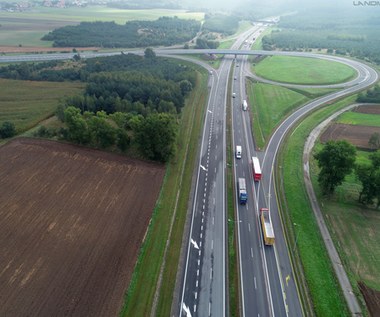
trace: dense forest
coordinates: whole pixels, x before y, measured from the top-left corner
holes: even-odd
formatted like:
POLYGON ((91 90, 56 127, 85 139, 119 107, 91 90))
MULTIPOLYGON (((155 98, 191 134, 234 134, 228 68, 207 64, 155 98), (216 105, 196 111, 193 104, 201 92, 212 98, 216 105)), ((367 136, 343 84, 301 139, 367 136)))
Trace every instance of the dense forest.
POLYGON ((353 7, 348 8, 334 7, 332 4, 331 7, 311 8, 300 10, 297 14, 281 17, 279 28, 263 38, 263 48, 267 50, 281 49, 282 50, 305 50, 316 49, 318 50, 327 49, 328 53, 334 53, 344 55, 349 55, 377 63, 380 63, 380 39, 378 30, 380 29, 380 14, 375 12, 353 7))
POLYGON ((115 22, 83 22, 76 26, 67 26, 56 29, 43 37, 42 40, 53 41, 53 47, 65 47, 69 46, 76 47, 87 47, 91 46, 113 48, 117 48, 121 47, 126 48, 145 47, 161 45, 168 46, 176 44, 181 44, 194 38, 200 28, 200 21, 180 19, 176 17, 162 17, 154 21, 130 21, 123 25, 116 24, 115 22))
POLYGON ((131 145, 135 146, 144 157, 165 162, 171 157, 175 150, 174 143, 178 127, 177 120, 187 96, 196 84, 196 73, 191 67, 170 59, 157 57, 151 49, 146 49, 144 56, 126 54, 82 60, 45 62, 39 63, 25 63, 14 65, 10 65, 0 68, 0 77, 30 80, 45 80, 50 81, 75 80, 87 82, 83 95, 69 98, 61 102, 56 113, 59 119, 65 123, 65 128, 57 129, 39 128, 35 135, 43 137, 56 137, 81 144, 104 148, 113 148, 123 152, 131 145))

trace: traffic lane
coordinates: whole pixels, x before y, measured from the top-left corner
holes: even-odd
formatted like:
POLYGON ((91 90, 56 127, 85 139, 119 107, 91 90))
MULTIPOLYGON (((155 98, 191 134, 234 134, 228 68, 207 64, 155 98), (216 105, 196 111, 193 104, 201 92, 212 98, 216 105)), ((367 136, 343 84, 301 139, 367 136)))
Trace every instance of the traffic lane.
POLYGON ((216 199, 208 202, 211 211, 208 216, 209 218, 206 225, 206 236, 207 242, 205 252, 205 259, 202 269, 201 279, 203 284, 201 286, 201 294, 199 304, 200 305, 199 316, 207 316, 211 315, 220 316, 225 316, 225 220, 225 195, 224 191, 225 187, 224 175, 225 171, 225 108, 227 73, 224 73, 225 63, 221 63, 220 74, 214 101, 214 106, 212 110, 212 115, 214 116, 213 127, 210 131, 209 141, 211 141, 207 158, 209 162, 209 173, 213 175, 212 181, 211 196, 216 199))
MULTIPOLYGON (((216 178, 211 167, 211 171, 209 176, 210 154, 217 145, 211 143, 215 142, 211 137, 214 131, 214 125, 215 119, 214 115, 216 90, 211 96, 206 115, 202 142, 200 163, 197 186, 195 196, 196 194, 193 211, 193 222, 190 235, 189 248, 188 268, 185 277, 183 296, 183 303, 190 313, 197 314, 201 311, 200 315, 205 315, 205 313, 210 307, 199 307, 199 294, 201 287, 201 273, 207 269, 202 269, 204 260, 212 256, 205 252, 205 230, 206 226, 205 217, 208 213, 206 208, 209 204, 205 201, 213 198, 207 194, 211 191, 211 184, 216 182, 211 181, 216 178)), ((183 315, 188 313, 183 308, 183 315)), ((219 307, 224 307, 223 302, 219 307)))
MULTIPOLYGON (((242 284, 244 300, 244 305, 243 309, 246 316, 269 316, 269 304, 267 296, 265 276, 263 269, 261 243, 259 232, 259 225, 257 221, 256 200, 252 174, 250 168, 250 163, 249 159, 250 155, 249 151, 243 147, 243 152, 242 159, 236 160, 236 178, 243 177, 246 179, 248 194, 248 198, 247 205, 238 205, 239 218, 240 243, 242 284)), ((234 128, 234 139, 241 139, 245 133, 241 127, 242 111, 240 107, 240 111, 235 109, 234 122, 234 126, 238 126, 237 130, 234 128)))

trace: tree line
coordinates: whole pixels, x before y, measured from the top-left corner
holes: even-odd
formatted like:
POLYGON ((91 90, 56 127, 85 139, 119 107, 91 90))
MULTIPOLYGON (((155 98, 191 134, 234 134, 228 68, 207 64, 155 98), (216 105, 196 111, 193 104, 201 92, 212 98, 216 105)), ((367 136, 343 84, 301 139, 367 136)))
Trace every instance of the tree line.
POLYGON ((294 15, 281 17, 279 24, 279 28, 263 38, 263 49, 268 50, 276 50, 274 49, 297 51, 295 50, 327 49, 327 53, 333 53, 353 56, 373 62, 380 63, 380 40, 378 36, 378 31, 380 24, 380 17, 378 13, 358 10, 355 8, 343 8, 334 2, 333 7, 328 10, 325 8, 307 8, 294 15))
POLYGON ((357 100, 358 102, 375 103, 380 103, 380 86, 378 85, 377 85, 372 88, 366 91, 365 93, 361 92, 358 96, 357 100))
POLYGON ((42 126, 36 131, 35 136, 42 137, 54 137, 83 145, 106 149, 117 149, 121 152, 125 151, 133 144, 141 153, 145 157, 149 159, 165 162, 170 159, 175 152, 175 144, 178 128, 178 124, 176 118, 173 114, 165 113, 152 113, 146 116, 129 113, 116 112, 112 114, 107 114, 103 111, 92 112, 86 111, 81 113, 80 109, 73 106, 68 106, 59 117, 66 125, 58 129, 48 128, 42 126))
POLYGON ((42 40, 53 41, 53 47, 65 47, 69 46, 76 47, 87 47, 91 46, 113 48, 117 48, 121 47, 126 48, 145 47, 161 45, 168 46, 185 42, 190 40, 195 37, 200 28, 200 22, 195 20, 187 20, 176 17, 161 17, 154 21, 131 21, 127 22, 123 25, 116 24, 115 22, 82 22, 78 25, 74 26, 65 26, 54 30, 42 37, 42 40))
POLYGON ((101 148, 114 149, 125 151, 131 146, 139 150, 144 157, 165 162, 172 156, 175 151, 174 144, 178 128, 178 118, 185 103, 185 99, 196 84, 196 73, 191 67, 166 58, 157 57, 151 49, 146 49, 143 57, 130 54, 123 54, 115 56, 64 62, 53 62, 12 65, 0 68, 0 76, 7 76, 29 80, 42 79, 76 80, 86 82, 86 86, 82 95, 69 98, 61 101, 56 110, 57 117, 66 124, 63 128, 57 129, 40 127, 35 134, 42 137, 55 137, 80 144, 101 148), (59 75, 53 73, 57 71, 59 75))
POLYGON ((356 163, 356 148, 351 144, 344 140, 335 141, 333 140, 327 142, 322 149, 314 155, 320 169, 318 177, 318 182, 323 194, 328 196, 333 194, 337 186, 342 184, 346 176, 354 172, 361 185, 361 189, 359 193, 358 201, 363 204, 370 206, 375 204, 378 209, 380 206, 380 150, 369 154, 370 164, 356 163))

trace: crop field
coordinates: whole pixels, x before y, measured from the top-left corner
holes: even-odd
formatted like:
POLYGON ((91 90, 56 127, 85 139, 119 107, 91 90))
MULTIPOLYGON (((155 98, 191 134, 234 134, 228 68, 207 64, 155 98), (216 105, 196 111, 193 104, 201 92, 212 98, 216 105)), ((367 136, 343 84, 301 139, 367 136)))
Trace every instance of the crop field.
MULTIPOLYGON (((380 111, 379 112, 378 114, 372 113, 366 113, 350 111, 344 113, 340 115, 337 121, 338 123, 354 125, 364 125, 369 126, 380 127, 380 111)), ((380 106, 379 109, 380 110, 380 106)))
POLYGON ((15 124, 16 129, 21 132, 31 128, 44 119, 53 114, 59 102, 60 98, 82 94, 84 87, 84 83, 64 82, 49 82, 25 81, 2 79, 0 77, 0 124, 5 121, 9 121, 15 124))
POLYGON ((380 106, 371 105, 371 106, 365 105, 358 107, 352 111, 345 112, 337 118, 336 122, 330 124, 320 137, 321 142, 325 142, 329 140, 341 140, 343 139, 348 141, 357 147, 363 149, 372 149, 368 143, 368 141, 373 133, 380 133, 380 106))
POLYGON ((329 125, 320 138, 321 142, 325 142, 329 140, 347 140, 355 146, 362 149, 370 149, 368 142, 372 134, 376 132, 380 134, 380 127, 375 127, 356 125, 342 124, 338 123, 334 123, 329 125))
POLYGON ((309 84, 313 85, 322 84, 331 84, 343 82, 353 79, 356 75, 356 71, 350 67, 340 63, 312 58, 281 56, 270 56, 272 57, 267 57, 254 67, 254 71, 258 75, 264 78, 281 82, 299 84, 309 84))
POLYGON ((164 166, 130 159, 125 157, 86 148, 44 140, 19 138, 0 147, 0 246, 1 250, 0 273, 0 316, 117 316, 123 302, 123 297, 130 280, 141 244, 144 238, 164 176, 164 166))
POLYGON ((34 8, 30 11, 20 12, 8 12, 0 11, 0 18, 1 23, 0 34, 0 52, 4 51, 1 47, 13 46, 20 47, 36 46, 51 47, 51 42, 47 41, 41 41, 40 37, 57 28, 68 25, 76 25, 84 21, 90 22, 99 21, 114 21, 119 24, 124 24, 128 21, 135 20, 155 20, 162 16, 177 16, 180 18, 202 20, 205 13, 197 12, 188 12, 184 10, 167 10, 163 9, 141 10, 126 10, 111 8, 104 6, 87 6, 86 8, 72 7, 62 9, 42 7, 34 8))

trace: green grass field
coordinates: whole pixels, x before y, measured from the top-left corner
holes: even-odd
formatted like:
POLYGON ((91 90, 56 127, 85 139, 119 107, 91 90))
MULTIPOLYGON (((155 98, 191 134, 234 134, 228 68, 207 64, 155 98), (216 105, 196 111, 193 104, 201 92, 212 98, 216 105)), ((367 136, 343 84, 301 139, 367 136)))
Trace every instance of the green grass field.
POLYGON ((358 125, 371 126, 380 127, 380 115, 374 114, 369 114, 350 111, 344 113, 337 118, 337 122, 340 123, 354 125, 358 125))
POLYGON ((47 47, 51 46, 51 42, 39 40, 41 37, 56 28, 68 25, 73 25, 78 24, 83 21, 114 21, 119 24, 124 24, 128 21, 133 20, 155 20, 162 16, 175 16, 185 19, 190 19, 203 20, 205 14, 201 12, 190 12, 183 10, 153 9, 151 10, 125 10, 110 8, 103 6, 88 6, 84 8, 74 7, 70 7, 62 9, 58 8, 36 7, 31 11, 19 12, 10 12, 0 11, 0 19, 1 23, 0 34, 0 42, 2 46, 17 46, 21 44, 23 46, 38 46, 47 47))
MULTIPOLYGON (((328 255, 321 237, 304 187, 303 174, 302 153, 305 140, 310 132, 317 124, 337 110, 355 101, 356 96, 351 96, 335 104, 318 110, 301 122, 290 134, 282 148, 278 165, 283 167, 278 170, 280 179, 277 185, 284 190, 285 195, 282 202, 283 211, 282 216, 288 228, 293 227, 289 235, 294 240, 289 244, 290 250, 298 249, 302 265, 307 283, 313 303, 314 309, 317 316, 349 316, 346 304, 333 271, 328 255)), ((297 261, 297 256, 292 254, 294 260, 297 261)))
POLYGON ((56 82, 40 82, 24 81, 0 79, 0 124, 5 121, 9 121, 15 124, 18 133, 26 131, 53 114, 60 99, 66 96, 71 96, 83 93, 84 85, 80 83, 56 82))
POLYGON ((281 56, 271 56, 266 58, 255 66, 253 70, 256 74, 264 78, 281 82, 300 84, 309 84, 313 85, 322 84, 331 84, 344 82, 354 78, 356 76, 356 72, 351 68, 340 63, 312 58, 281 56))
POLYGON ((312 99, 332 91, 327 89, 308 89, 304 90, 298 89, 290 89, 278 86, 260 83, 254 83, 248 80, 247 85, 248 99, 251 106, 253 125, 254 134, 256 143, 259 148, 263 148, 273 130, 281 121, 281 120, 293 110, 303 104, 312 99))

